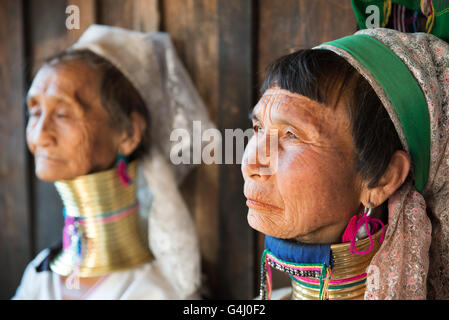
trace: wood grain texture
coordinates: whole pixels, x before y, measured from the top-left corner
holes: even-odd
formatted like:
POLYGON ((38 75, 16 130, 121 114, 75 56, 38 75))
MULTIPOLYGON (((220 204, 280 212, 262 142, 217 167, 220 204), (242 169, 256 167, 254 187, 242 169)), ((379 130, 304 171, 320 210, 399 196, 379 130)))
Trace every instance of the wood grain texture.
POLYGON ((332 0, 285 0, 281 1, 259 0, 258 57, 258 65, 259 85, 262 80, 267 65, 276 58, 286 54, 291 53, 299 49, 310 48, 323 42, 333 40, 356 32, 356 21, 352 9, 350 1, 332 0))
POLYGON ((133 29, 144 32, 158 31, 160 27, 160 23, 159 0, 134 0, 133 13, 134 18, 133 21, 133 29))
POLYGON ((133 0, 98 0, 98 23, 108 25, 132 29, 133 23, 133 12, 134 8, 133 4, 133 0))
MULTIPOLYGON (((161 29, 170 34, 179 55, 200 95, 205 103, 212 120, 217 124, 219 103, 219 77, 218 70, 219 66, 218 33, 217 0, 165 0, 161 9, 161 29)), ((202 165, 191 173, 182 186, 181 191, 194 217, 199 237, 202 260, 202 267, 204 283, 203 296, 212 298, 217 296, 221 276, 218 271, 220 261, 219 256, 219 165, 202 165)))
MULTIPOLYGON (((168 0, 163 2, 163 29, 171 35, 180 56, 207 106, 212 119, 223 133, 225 129, 248 127, 246 110, 252 105, 252 46, 252 1, 191 1, 168 0)), ((218 166, 202 166, 195 171, 196 177, 190 180, 194 186, 185 189, 194 192, 184 192, 187 198, 193 198, 191 209, 194 215, 200 238, 203 268, 207 281, 208 291, 207 296, 214 298, 250 298, 254 295, 253 270, 254 248, 254 233, 248 226, 246 220, 246 207, 242 192, 243 183, 239 165, 222 165, 218 166)))
MULTIPOLYGON (((91 24, 96 22, 97 12, 97 4, 95 0, 66 0, 66 6, 72 5, 76 5, 79 9, 80 15, 80 29, 67 30, 66 32, 67 44, 70 45, 76 42, 79 38, 84 32, 91 24)), ((66 13, 66 17, 68 16, 66 13)))
POLYGON ((98 23, 108 25, 131 29, 146 32, 155 31, 159 30, 160 19, 159 10, 159 4, 158 0, 98 0, 98 23))
POLYGON ((12 297, 19 283, 25 267, 32 255, 31 228, 29 193, 27 153, 25 145, 25 125, 24 92, 25 88, 24 67, 25 63, 22 1, 12 0, 5 0, 0 2, 0 41, 1 45, 0 58, 0 193, 0 299, 8 299, 12 297))
POLYGON ((29 2, 27 9, 27 20, 25 26, 30 54, 28 63, 32 65, 32 75, 33 77, 45 59, 67 48, 78 40, 82 33, 93 23, 95 23, 96 11, 96 4, 95 0, 68 0, 64 1, 42 0, 34 0, 29 2), (65 13, 68 5, 78 5, 80 12, 80 29, 68 30, 66 26, 66 20, 70 15, 65 13))
MULTIPOLYGON (((219 50, 220 54, 219 67, 219 115, 218 125, 221 130, 241 128, 251 128, 248 115, 253 103, 253 67, 252 63, 253 53, 253 1, 247 0, 229 0, 227 1, 219 1, 218 13, 219 21, 219 50)), ((221 284, 218 290, 218 297, 222 298, 243 299, 252 299, 255 295, 255 283, 258 278, 255 266, 256 256, 255 248, 256 232, 247 224, 247 214, 246 199, 243 193, 243 186, 244 182, 239 164, 225 165, 220 165, 219 190, 220 200, 219 204, 220 260, 219 269, 221 284)), ((240 158, 237 163, 242 163, 240 158)))

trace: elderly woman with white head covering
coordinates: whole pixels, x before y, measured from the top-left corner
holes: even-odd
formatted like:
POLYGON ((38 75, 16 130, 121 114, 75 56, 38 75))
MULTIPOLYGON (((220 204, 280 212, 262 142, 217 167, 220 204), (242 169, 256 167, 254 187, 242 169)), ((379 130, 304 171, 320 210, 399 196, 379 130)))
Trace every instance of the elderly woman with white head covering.
MULTIPOLYGON (((192 120, 201 121, 203 130, 213 127, 202 102, 177 56, 169 36, 164 33, 143 33, 112 27, 92 25, 72 47, 48 60, 36 75, 27 96, 29 116, 27 131, 27 143, 35 158, 36 176, 42 180, 54 182, 63 201, 65 221, 62 246, 44 250, 29 264, 13 299, 181 299, 197 297, 200 284, 200 258, 197 236, 188 210, 178 190, 178 185, 193 166, 188 164, 175 166, 170 161, 170 134, 174 128, 182 128, 191 133, 192 120)), ((188 142, 181 148, 187 152, 191 148, 188 142)))

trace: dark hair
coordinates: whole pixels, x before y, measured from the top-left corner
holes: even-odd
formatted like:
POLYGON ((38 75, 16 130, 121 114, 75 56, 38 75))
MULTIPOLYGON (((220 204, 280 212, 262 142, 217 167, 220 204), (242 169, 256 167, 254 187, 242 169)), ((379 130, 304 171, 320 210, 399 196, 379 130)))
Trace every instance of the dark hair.
POLYGON ((82 61, 100 73, 100 96, 103 107, 108 111, 112 125, 119 131, 125 130, 132 135, 133 130, 130 116, 132 112, 136 112, 140 114, 145 118, 147 126, 142 136, 142 139, 139 145, 129 157, 130 161, 138 158, 147 152, 150 146, 150 116, 145 104, 141 96, 132 84, 117 68, 104 58, 88 50, 71 50, 69 49, 47 59, 43 65, 54 66, 62 64, 68 61, 82 61))
POLYGON ((343 58, 330 50, 319 50, 305 49, 284 56, 278 59, 268 67, 266 77, 261 90, 263 92, 270 87, 277 86, 283 89, 303 95, 311 99, 329 106, 335 107, 342 97, 348 105, 348 114, 350 119, 352 135, 356 154, 356 170, 361 173, 363 179, 368 182, 369 189, 375 186, 387 168, 392 156, 396 150, 403 150, 402 145, 394 126, 386 110, 374 90, 365 78, 359 73, 343 58))

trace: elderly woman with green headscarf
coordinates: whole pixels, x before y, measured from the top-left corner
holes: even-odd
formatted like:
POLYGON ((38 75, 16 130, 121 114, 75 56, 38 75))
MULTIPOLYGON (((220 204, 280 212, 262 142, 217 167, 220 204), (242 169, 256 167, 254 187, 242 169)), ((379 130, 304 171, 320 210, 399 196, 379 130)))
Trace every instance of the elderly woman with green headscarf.
POLYGON ((449 299, 449 44, 432 35, 423 33, 408 34, 388 29, 380 28, 359 31, 353 35, 323 44, 312 49, 301 50, 278 59, 270 67, 262 89, 263 95, 253 111, 254 134, 246 148, 242 165, 250 226, 265 234, 265 249, 261 263, 261 298, 282 298, 286 292, 291 299, 449 299), (292 289, 272 291, 272 268, 285 272, 291 277, 292 289))
MULTIPOLYGON (((178 58, 170 38, 167 34, 154 32, 144 33, 113 27, 92 25, 73 46, 48 60, 37 73, 28 92, 27 101, 29 116, 27 128, 27 142, 35 160, 35 171, 38 178, 45 181, 54 182, 64 204, 65 223, 61 245, 43 250, 27 267, 14 299, 181 299, 198 297, 200 285, 200 258, 198 241, 192 219, 177 186, 194 166, 188 164, 174 165, 170 162, 171 141, 169 136, 174 128, 182 128, 191 133, 192 120, 200 120, 204 129, 214 127, 208 117, 207 112, 187 73, 178 58)), ((183 150, 191 150, 190 141, 184 141, 183 150)))

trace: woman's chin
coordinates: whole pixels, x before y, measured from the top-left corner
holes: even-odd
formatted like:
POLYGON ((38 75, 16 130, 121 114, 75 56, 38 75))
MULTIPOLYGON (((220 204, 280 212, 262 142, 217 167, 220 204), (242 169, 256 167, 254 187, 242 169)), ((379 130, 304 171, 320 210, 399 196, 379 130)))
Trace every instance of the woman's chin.
POLYGON ((45 170, 37 170, 37 167, 35 172, 37 179, 47 182, 54 182, 61 179, 58 179, 55 174, 52 174, 52 173, 45 170))
POLYGON ((60 166, 55 165, 51 165, 39 163, 36 163, 35 172, 37 178, 43 181, 49 182, 53 182, 64 179, 68 179, 72 178, 68 175, 63 173, 65 168, 60 166))
POLYGON ((257 231, 261 232, 258 228, 258 224, 257 220, 258 220, 255 216, 255 214, 252 209, 249 209, 247 215, 247 223, 248 221, 249 226, 257 231))
POLYGON ((263 234, 275 237, 279 237, 279 233, 275 232, 278 228, 275 226, 271 224, 269 219, 264 219, 264 217, 262 217, 268 213, 260 211, 258 211, 250 208, 248 211, 247 217, 247 221, 250 227, 259 232, 263 233, 263 234))
POLYGON ((260 211, 250 208, 249 208, 247 216, 247 221, 250 227, 257 231, 269 236, 282 239, 294 239, 298 233, 297 230, 291 228, 291 224, 287 224, 283 225, 281 221, 285 220, 281 217, 283 216, 273 217, 273 213, 271 213, 264 211, 260 211), (274 224, 274 221, 279 222, 274 224))

